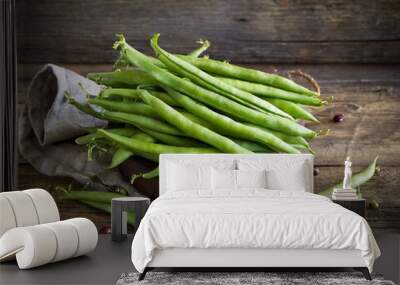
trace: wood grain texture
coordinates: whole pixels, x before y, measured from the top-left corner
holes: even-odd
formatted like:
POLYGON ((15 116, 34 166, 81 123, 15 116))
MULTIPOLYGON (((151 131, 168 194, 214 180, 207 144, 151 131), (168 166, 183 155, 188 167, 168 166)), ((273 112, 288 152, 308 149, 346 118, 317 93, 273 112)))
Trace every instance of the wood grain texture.
POLYGON ((43 1, 33 3, 28 0, 17 1, 19 62, 26 63, 58 62, 67 63, 87 63, 112 62, 117 55, 111 48, 116 33, 124 33, 131 44, 140 50, 150 53, 149 37, 159 31, 162 35, 160 45, 173 52, 187 52, 195 47, 195 41, 200 38, 207 38, 213 43, 210 51, 215 58, 231 60, 237 62, 257 63, 264 62, 272 63, 371 62, 387 63, 400 62, 400 2, 395 0, 361 1, 331 0, 327 1, 309 0, 305 1, 285 0, 268 0, 203 1, 177 0, 168 1, 156 0, 138 1, 122 0, 118 1, 108 0, 86 1, 73 0, 43 1))

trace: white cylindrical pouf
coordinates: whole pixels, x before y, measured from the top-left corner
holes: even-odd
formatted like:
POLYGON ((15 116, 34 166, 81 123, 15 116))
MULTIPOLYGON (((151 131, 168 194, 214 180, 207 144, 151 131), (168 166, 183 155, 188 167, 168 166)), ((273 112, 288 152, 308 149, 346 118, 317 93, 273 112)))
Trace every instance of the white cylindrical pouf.
POLYGON ((40 224, 55 222, 60 220, 59 212, 56 204, 52 196, 46 191, 42 189, 31 189, 27 190, 22 191, 29 195, 33 202, 36 209, 38 215, 39 223, 40 224))
POLYGON ((57 222, 45 224, 42 225, 52 230, 56 236, 57 246, 56 254, 51 262, 55 262, 73 257, 78 249, 78 245, 79 241, 78 234, 73 225, 67 221, 60 221, 62 222, 57 222))
POLYGON ((39 223, 38 216, 37 212, 32 200, 29 195, 21 191, 13 191, 9 192, 4 192, 0 194, 0 195, 4 197, 9 201, 14 213, 17 227, 22 227, 35 225, 39 223))
POLYGON ((95 249, 97 245, 98 239, 98 234, 97 229, 93 222, 87 219, 83 218, 72 218, 74 219, 64 220, 74 226, 77 231, 79 240, 79 245, 74 257, 85 254, 95 249))
POLYGON ((10 229, 14 228, 17 226, 13 210, 10 203, 7 198, 6 198, 1 195, 0 196, 0 237, 6 232, 10 229))
POLYGON ((17 262, 20 269, 27 269, 45 264, 51 262, 56 254, 57 246, 56 236, 52 230, 42 225, 38 225, 34 226, 14 228, 5 233, 0 240, 0 258, 16 253, 17 262))

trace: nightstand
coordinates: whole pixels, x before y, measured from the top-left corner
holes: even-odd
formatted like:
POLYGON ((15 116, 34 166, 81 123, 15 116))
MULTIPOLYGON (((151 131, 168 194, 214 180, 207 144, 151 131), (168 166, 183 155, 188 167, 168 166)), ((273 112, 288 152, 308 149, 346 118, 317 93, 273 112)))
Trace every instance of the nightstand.
POLYGON ((123 197, 119 198, 113 198, 111 203, 112 205, 112 211, 111 215, 112 223, 112 241, 124 241, 127 237, 127 211, 133 211, 135 214, 135 228, 134 226, 135 233, 139 225, 141 220, 144 216, 150 204, 150 199, 143 197, 123 197))
POLYGON ((366 200, 364 199, 359 199, 355 200, 332 200, 333 202, 338 204, 347 209, 352 211, 365 218, 366 208, 366 200))

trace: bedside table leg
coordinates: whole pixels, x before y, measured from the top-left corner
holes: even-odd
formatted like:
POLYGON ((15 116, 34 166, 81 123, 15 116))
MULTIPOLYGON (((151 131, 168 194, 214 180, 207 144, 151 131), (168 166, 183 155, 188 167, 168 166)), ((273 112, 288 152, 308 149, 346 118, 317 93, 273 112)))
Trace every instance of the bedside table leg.
POLYGON ((126 224, 126 212, 124 212, 122 208, 122 204, 114 201, 113 203, 112 201, 112 212, 111 216, 112 222, 111 228, 112 226, 112 240, 115 241, 121 241, 125 240, 126 236, 126 233, 124 236, 124 229, 126 229, 126 225, 122 224, 125 222, 126 224), (125 219, 124 217, 125 214, 125 219))

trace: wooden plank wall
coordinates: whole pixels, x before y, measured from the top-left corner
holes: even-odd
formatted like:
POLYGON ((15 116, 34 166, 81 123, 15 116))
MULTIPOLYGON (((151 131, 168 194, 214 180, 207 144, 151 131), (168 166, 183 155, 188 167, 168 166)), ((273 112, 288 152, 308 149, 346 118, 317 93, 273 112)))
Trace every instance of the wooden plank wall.
MULTIPOLYGON (((36 71, 42 64, 50 62, 62 65, 82 74, 95 70, 109 70, 117 55, 111 48, 116 33, 124 33, 130 43, 140 50, 151 53, 148 40, 151 35, 157 32, 161 33, 160 44, 169 51, 186 52, 194 48, 196 39, 207 38, 213 43, 209 52, 214 58, 223 59, 269 71, 277 70, 284 75, 289 70, 299 68, 312 75, 321 83, 323 97, 335 96, 334 102, 324 109, 313 110, 321 119, 321 125, 309 125, 315 129, 331 129, 330 135, 316 139, 312 146, 317 151, 316 162, 320 172, 315 181, 316 192, 342 179, 342 165, 346 156, 351 156, 356 170, 366 165, 379 153, 381 173, 362 189, 365 197, 378 200, 382 206, 378 209, 368 209, 368 220, 375 231, 400 232, 400 34, 400 1, 353 1, 337 0, 319 1, 315 0, 301 1, 284 0, 266 1, 257 0, 245 1, 160 1, 99 0, 95 1, 59 0, 34 1, 20 0, 17 5, 19 68, 19 104, 23 104, 29 82, 36 71), (332 123, 332 117, 336 112, 345 113, 345 121, 340 124, 332 123)), ((54 189, 55 185, 70 183, 68 178, 48 178, 38 173, 28 165, 21 163, 19 178, 21 189, 36 186, 54 189)), ((59 201, 63 217, 86 216, 92 219, 100 226, 109 222, 108 216, 85 207, 59 201)))

